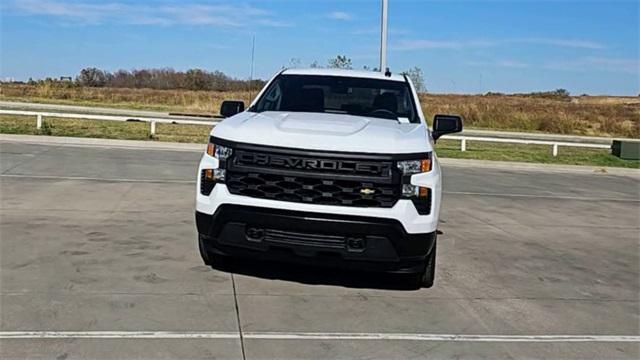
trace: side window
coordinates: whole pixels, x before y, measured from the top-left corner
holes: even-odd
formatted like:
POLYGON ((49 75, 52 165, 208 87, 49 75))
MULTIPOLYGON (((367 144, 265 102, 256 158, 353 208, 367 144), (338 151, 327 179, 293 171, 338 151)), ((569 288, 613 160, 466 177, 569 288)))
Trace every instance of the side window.
POLYGON ((281 83, 278 79, 270 88, 264 96, 260 102, 257 110, 258 112, 265 111, 272 111, 280 109, 280 105, 282 100, 282 94, 281 83))

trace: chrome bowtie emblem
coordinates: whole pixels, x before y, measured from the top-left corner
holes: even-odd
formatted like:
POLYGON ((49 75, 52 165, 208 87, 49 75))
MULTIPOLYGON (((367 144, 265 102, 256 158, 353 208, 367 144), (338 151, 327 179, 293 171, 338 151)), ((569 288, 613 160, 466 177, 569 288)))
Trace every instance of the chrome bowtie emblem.
POLYGON ((366 188, 362 188, 360 191, 360 193, 366 195, 370 195, 375 193, 375 190, 373 189, 366 188))

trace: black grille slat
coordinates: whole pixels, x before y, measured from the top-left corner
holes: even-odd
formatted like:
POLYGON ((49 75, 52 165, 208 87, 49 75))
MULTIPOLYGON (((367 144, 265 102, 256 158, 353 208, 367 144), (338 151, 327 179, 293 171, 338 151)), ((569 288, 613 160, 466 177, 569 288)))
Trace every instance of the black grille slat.
POLYGON ((333 235, 315 234, 309 233, 305 233, 290 231, 277 230, 271 229, 267 229, 265 235, 266 236, 282 237, 284 236, 301 240, 316 240, 328 243, 343 243, 345 239, 345 236, 333 235))
POLYGON ((342 159, 334 161, 325 157, 302 156, 293 156, 289 158, 282 154, 274 155, 268 151, 262 152, 242 150, 233 155, 227 165, 227 186, 230 193, 260 198, 284 201, 330 205, 366 207, 392 208, 401 196, 401 176, 388 160, 375 161, 371 160, 361 161, 357 159, 342 159), (350 173, 343 168, 336 168, 348 165, 358 170, 350 173), (319 164, 323 164, 324 168, 320 169, 314 167, 319 164), (330 163, 335 169, 327 169, 330 163))
POLYGON ((345 248, 346 239, 344 236, 326 235, 303 233, 266 229, 264 237, 264 241, 274 243, 296 245, 302 245, 326 248, 331 248, 340 249, 345 248))

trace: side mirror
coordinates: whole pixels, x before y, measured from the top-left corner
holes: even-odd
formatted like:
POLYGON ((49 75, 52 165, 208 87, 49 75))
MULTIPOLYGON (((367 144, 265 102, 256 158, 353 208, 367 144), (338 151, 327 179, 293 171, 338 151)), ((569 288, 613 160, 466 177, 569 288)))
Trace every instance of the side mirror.
POLYGON ((461 116, 453 115, 435 115, 434 118, 432 135, 434 142, 443 135, 451 133, 461 132, 463 128, 463 121, 461 116))
POLYGON ((223 101, 220 108, 220 115, 226 118, 237 114, 244 111, 245 107, 245 105, 243 101, 223 101))

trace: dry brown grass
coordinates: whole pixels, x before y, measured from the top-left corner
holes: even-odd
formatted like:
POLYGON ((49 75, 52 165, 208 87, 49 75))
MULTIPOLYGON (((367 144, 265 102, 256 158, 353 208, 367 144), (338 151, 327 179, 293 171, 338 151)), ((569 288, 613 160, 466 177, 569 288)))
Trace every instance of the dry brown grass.
POLYGON ((442 95, 420 94, 421 102, 427 119, 438 113, 452 113, 464 116, 466 125, 471 127, 503 130, 538 131, 550 133, 640 138, 640 99, 625 97, 575 97, 565 100, 544 99, 512 95, 491 95, 487 96, 471 95, 442 95))
POLYGON ((0 99, 9 100, 41 102, 68 104, 130 108, 135 109, 145 109, 167 111, 183 111, 199 113, 218 113, 219 107, 223 100, 233 99, 244 100, 246 104, 250 99, 251 92, 192 91, 188 90, 165 90, 118 88, 63 87, 47 84, 39 86, 6 84, 1 84, 0 89, 0 99))
MULTIPOLYGON (((607 136, 640 138, 640 98, 632 97, 583 96, 564 99, 551 99, 518 95, 448 95, 420 94, 421 102, 426 116, 431 119, 435 113, 450 113, 463 115, 467 127, 521 131, 538 131, 550 133, 607 136)), ((0 89, 0 99, 117 107, 180 112, 205 113, 217 113, 221 102, 226 99, 238 99, 249 103, 251 92, 231 92, 106 88, 61 87, 52 85, 38 86, 1 84, 0 89)))

